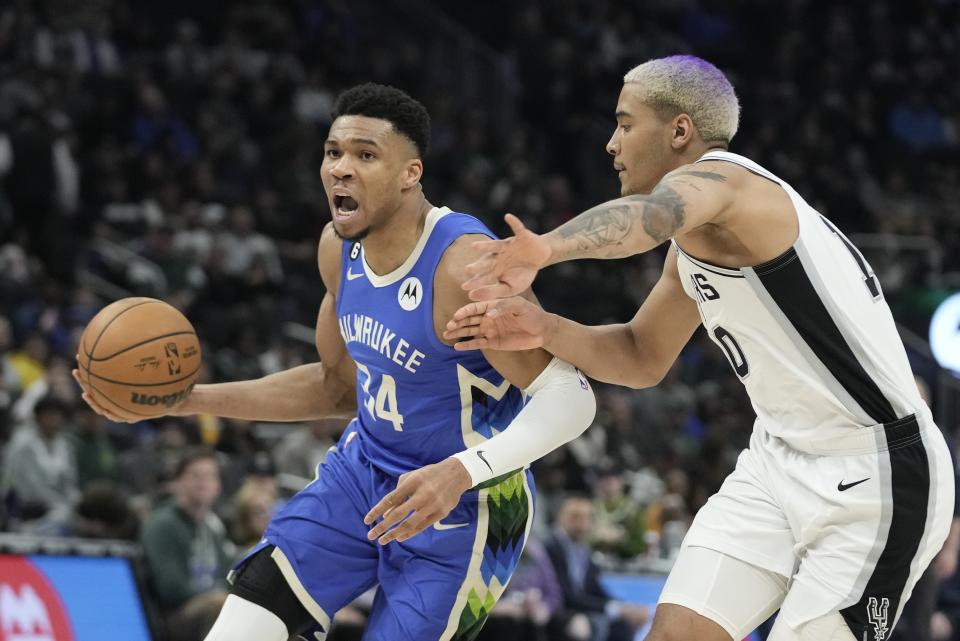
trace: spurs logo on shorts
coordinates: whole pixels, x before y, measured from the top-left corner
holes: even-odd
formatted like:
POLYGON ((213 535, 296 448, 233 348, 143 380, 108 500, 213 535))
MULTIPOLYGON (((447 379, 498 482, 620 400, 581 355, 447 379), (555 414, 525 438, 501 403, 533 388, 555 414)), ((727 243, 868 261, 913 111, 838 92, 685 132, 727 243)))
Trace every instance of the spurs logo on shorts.
POLYGON ((889 599, 885 597, 879 600, 875 597, 870 597, 868 604, 868 617, 869 623, 874 627, 874 641, 883 641, 887 638, 888 626, 888 621, 889 599))

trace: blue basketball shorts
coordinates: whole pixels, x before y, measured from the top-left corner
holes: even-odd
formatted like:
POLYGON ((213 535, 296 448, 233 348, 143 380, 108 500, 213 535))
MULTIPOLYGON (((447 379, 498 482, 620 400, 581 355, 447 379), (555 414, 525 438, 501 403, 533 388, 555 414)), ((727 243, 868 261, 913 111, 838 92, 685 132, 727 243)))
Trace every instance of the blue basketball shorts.
POLYGON ((499 477, 465 493, 449 516, 406 542, 394 541, 385 546, 366 539, 369 528, 362 520, 371 507, 396 487, 397 478, 381 471, 365 457, 361 436, 349 430, 318 470, 318 478, 292 498, 272 520, 261 541, 238 565, 268 544, 277 547, 270 553, 303 606, 326 631, 337 611, 369 589, 379 585, 364 637, 365 641, 389 641, 474 640, 517 566, 534 515, 534 480, 528 470, 499 477))

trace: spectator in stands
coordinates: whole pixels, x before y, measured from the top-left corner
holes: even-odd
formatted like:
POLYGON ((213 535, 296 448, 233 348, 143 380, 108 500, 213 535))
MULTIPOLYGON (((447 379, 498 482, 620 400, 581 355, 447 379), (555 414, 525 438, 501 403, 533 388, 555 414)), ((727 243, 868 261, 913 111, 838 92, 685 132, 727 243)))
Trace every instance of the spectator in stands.
POLYGON ((0 443, 5 442, 9 434, 10 424, 10 413, 14 402, 22 389, 22 385, 19 374, 13 364, 10 357, 10 351, 13 345, 13 339, 12 328, 6 316, 0 314, 0 443))
POLYGON ((629 559, 644 552, 645 515, 642 506, 625 492, 625 483, 622 469, 608 462, 598 470, 597 490, 594 502, 596 524, 591 539, 594 549, 611 554, 622 559, 629 559))
POLYGON ((1 486, 4 497, 12 493, 14 502, 18 507, 19 517, 26 527, 61 524, 66 523, 78 496, 77 473, 73 450, 63 430, 67 419, 68 408, 63 402, 51 397, 44 397, 35 404, 32 421, 17 428, 4 454, 3 476, 1 486))
POLYGON ((197 641, 203 637, 216 618, 226 597, 226 576, 235 552, 223 523, 212 509, 221 493, 220 472, 216 455, 207 448, 188 449, 178 464, 172 484, 172 500, 156 509, 144 524, 141 539, 149 572, 150 586, 164 612, 172 641, 197 641))
POLYGON ((273 448, 272 455, 278 473, 287 474, 308 481, 316 477, 318 465, 325 460, 328 450, 335 445, 346 424, 342 419, 318 419, 285 435, 273 448))
POLYGON ((25 338, 20 348, 12 353, 10 357, 10 363, 16 371, 24 390, 28 389, 34 384, 42 379, 45 371, 45 365, 50 353, 49 345, 40 332, 34 332, 25 338))
POLYGON ((545 547, 539 539, 531 538, 526 544, 517 569, 507 588, 506 592, 493 611, 493 616, 481 633, 480 639, 500 639, 498 617, 506 615, 530 620, 536 637, 545 641, 586 641, 591 638, 591 625, 589 617, 582 612, 569 611, 564 608, 564 592, 545 547))
POLYGON ((118 479, 118 454, 107 434, 107 420, 92 410, 84 402, 75 406, 72 421, 74 428, 71 438, 75 454, 79 488, 84 489, 89 482, 95 480, 107 480, 114 481, 118 479))
POLYGON ((229 227, 217 237, 215 241, 223 252, 223 268, 227 274, 234 277, 247 279, 251 278, 251 271, 257 268, 265 271, 264 278, 271 283, 277 283, 282 280, 283 274, 276 245, 272 239, 257 231, 257 223, 253 213, 248 207, 238 206, 231 209, 229 216, 229 227))
POLYGON ((265 485, 256 481, 244 483, 235 495, 231 533, 233 541, 237 544, 239 551, 244 552, 256 544, 261 537, 272 515, 277 498, 275 491, 271 492, 265 485))
POLYGON ((139 531, 139 521, 124 491, 112 481, 102 480, 93 480, 84 489, 74 516, 71 521, 69 533, 73 536, 86 538, 137 541, 139 531))
POLYGON ((593 503, 588 497, 572 496, 563 501, 551 535, 545 540, 545 546, 563 590, 565 609, 586 613, 590 619, 593 639, 597 641, 629 641, 646 622, 649 614, 645 607, 614 600, 600 582, 600 569, 592 559, 590 549, 586 544, 593 530, 594 524, 593 503))

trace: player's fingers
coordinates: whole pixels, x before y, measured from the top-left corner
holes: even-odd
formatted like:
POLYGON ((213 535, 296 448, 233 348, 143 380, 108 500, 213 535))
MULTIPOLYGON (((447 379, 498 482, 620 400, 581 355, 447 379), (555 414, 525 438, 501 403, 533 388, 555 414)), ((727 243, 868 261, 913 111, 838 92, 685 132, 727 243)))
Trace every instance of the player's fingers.
MULTIPOLYGON (((485 254, 492 254, 500 252, 506 247, 509 242, 507 239, 491 239, 487 240, 480 240, 472 242, 472 247, 477 251, 482 252, 485 254)), ((489 256, 485 256, 481 260, 490 258, 489 256)))
POLYGON ((492 271, 488 271, 488 272, 475 276, 466 281, 462 285, 462 289, 469 292, 481 287, 493 285, 499 282, 499 277, 495 275, 492 271))
POLYGON ((458 321, 452 321, 448 322, 445 332, 454 332, 465 329, 475 329, 479 327, 484 316, 471 316, 458 321))
POLYGON ((468 295, 471 300, 478 301, 488 301, 500 298, 510 297, 511 293, 510 287, 507 283, 498 282, 495 284, 489 284, 470 289, 468 295))
POLYGON ((481 302, 469 303, 458 309, 454 314, 452 320, 448 322, 448 328, 455 321, 481 315, 484 314, 488 306, 488 302, 481 302))
POLYGON ((117 415, 107 410, 93 398, 91 394, 84 389, 81 398, 89 405, 94 412, 116 423, 131 423, 136 422, 136 419, 131 419, 117 415))
POLYGON ((73 369, 71 373, 74 379, 82 389, 86 390, 86 383, 81 379, 80 373, 78 369, 73 369))
POLYGON ((442 514, 436 511, 432 512, 427 516, 423 516, 419 511, 403 523, 400 527, 396 528, 389 534, 392 535, 391 540, 396 540, 400 542, 406 541, 427 529, 434 523, 442 518, 442 514))
POLYGON ((393 510, 368 532, 368 539, 373 540, 380 539, 397 525, 415 512, 415 508, 411 502, 407 502, 393 510))
POLYGON ((507 223, 513 232, 515 236, 519 235, 521 232, 527 230, 522 222, 518 217, 511 213, 507 213, 504 218, 507 223))
POLYGON ((489 255, 465 266, 464 269, 467 275, 472 277, 461 285, 463 289, 468 289, 467 284, 474 282, 479 278, 484 277, 491 278, 496 264, 496 262, 492 255, 489 255))
POLYGON ((371 525, 379 518, 384 516, 394 507, 402 503, 407 498, 405 494, 401 495, 399 486, 396 490, 387 494, 374 506, 368 512, 364 518, 365 525, 371 525))
POLYGON ((477 338, 465 341, 461 341, 454 344, 455 351, 467 351, 481 349, 486 349, 490 347, 490 341, 486 338, 477 338))
POLYGON ((444 330, 443 337, 447 340, 453 340, 461 338, 470 338, 476 335, 479 328, 477 325, 473 325, 452 330, 444 330))

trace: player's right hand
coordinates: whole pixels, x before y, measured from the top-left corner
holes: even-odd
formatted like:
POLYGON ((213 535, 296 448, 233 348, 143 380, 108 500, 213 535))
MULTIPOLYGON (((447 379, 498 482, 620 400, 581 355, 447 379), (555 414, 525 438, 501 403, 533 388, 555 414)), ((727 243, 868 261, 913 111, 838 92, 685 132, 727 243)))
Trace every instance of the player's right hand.
POLYGON ((118 423, 135 423, 142 419, 131 417, 126 417, 108 411, 92 397, 89 387, 83 380, 78 369, 73 369, 72 372, 73 377, 80 387, 82 391, 81 397, 96 413, 107 418, 112 421, 118 423))
POLYGON ((546 265, 552 253, 550 245, 546 238, 527 229, 519 219, 512 214, 506 214, 505 219, 513 232, 515 237, 501 240, 476 241, 472 244, 475 249, 485 253, 482 257, 466 266, 465 271, 472 277, 461 286, 468 291, 471 300, 484 301, 518 295, 530 287, 539 269, 546 265))
POLYGON ((461 340, 453 346, 458 350, 488 349, 510 351, 528 350, 544 346, 556 329, 556 318, 522 296, 487 302, 470 303, 459 309, 448 323, 443 337, 448 340, 461 340))

